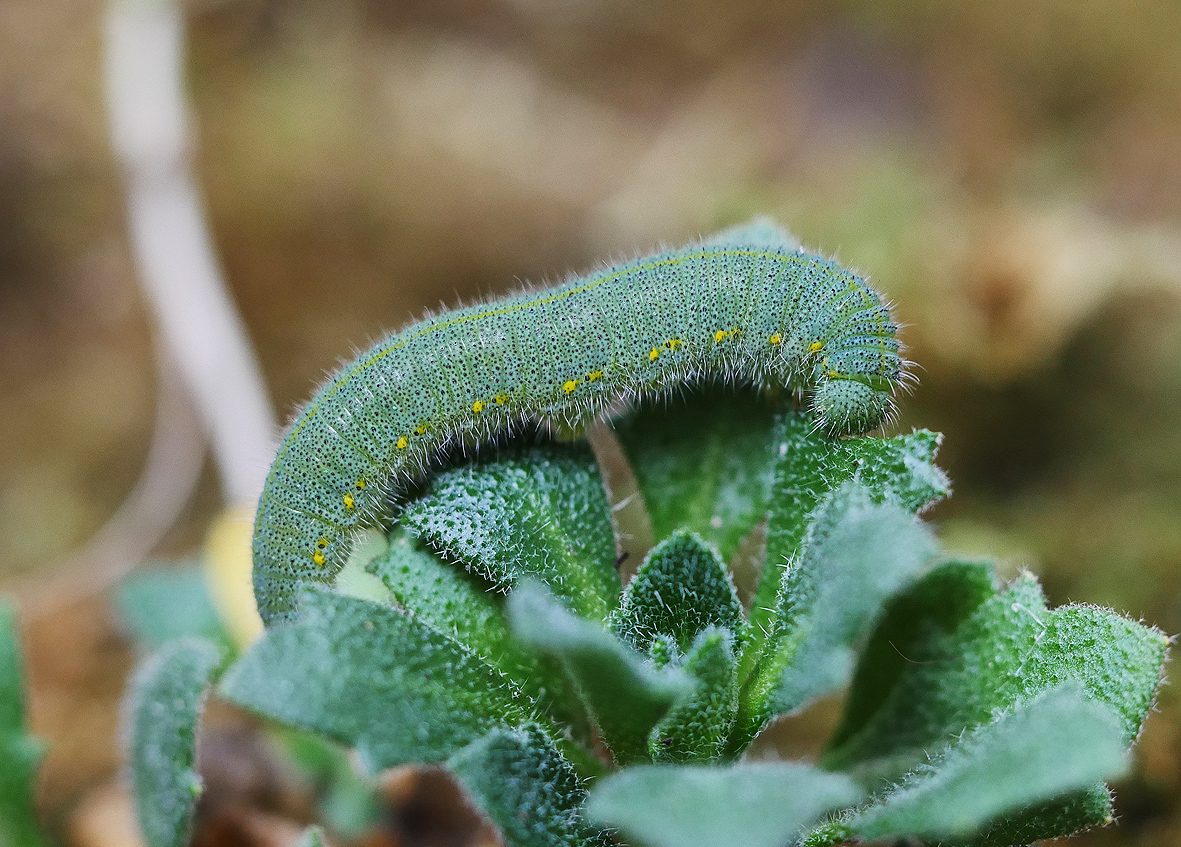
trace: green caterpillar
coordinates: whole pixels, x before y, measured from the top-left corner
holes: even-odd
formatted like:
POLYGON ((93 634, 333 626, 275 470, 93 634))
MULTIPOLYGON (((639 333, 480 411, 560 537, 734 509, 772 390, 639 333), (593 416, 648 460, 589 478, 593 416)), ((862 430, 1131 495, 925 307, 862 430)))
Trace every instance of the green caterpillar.
POLYGON ((356 529, 381 525, 394 495, 430 469, 450 444, 488 441, 524 423, 548 419, 575 427, 621 399, 632 400, 707 380, 739 381, 811 392, 810 407, 818 426, 835 435, 860 433, 880 425, 893 411, 892 392, 907 375, 889 308, 865 280, 829 260, 803 252, 787 234, 761 219, 701 242, 601 270, 550 289, 533 291, 431 317, 392 335, 344 366, 310 401, 289 430, 270 469, 258 508, 253 536, 254 586, 260 613, 268 624, 293 616, 302 584, 332 581, 347 556, 356 529))

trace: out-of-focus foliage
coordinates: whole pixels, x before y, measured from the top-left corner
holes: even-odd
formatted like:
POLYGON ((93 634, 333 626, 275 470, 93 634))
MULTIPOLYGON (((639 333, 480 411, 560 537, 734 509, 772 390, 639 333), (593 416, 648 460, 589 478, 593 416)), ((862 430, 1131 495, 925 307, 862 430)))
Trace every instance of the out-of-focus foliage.
POLYGON ((174 639, 186 636, 197 636, 211 640, 229 649, 229 640, 210 597, 200 565, 186 564, 179 566, 159 566, 142 568, 120 586, 116 601, 119 615, 137 644, 142 650, 151 651, 174 639))
POLYGON ((17 630, 16 616, 8 600, 0 596, 0 762, 4 763, 0 771, 0 843, 38 847, 45 844, 34 805, 34 789, 37 771, 43 755, 43 744, 28 733, 26 725, 23 662, 17 630))

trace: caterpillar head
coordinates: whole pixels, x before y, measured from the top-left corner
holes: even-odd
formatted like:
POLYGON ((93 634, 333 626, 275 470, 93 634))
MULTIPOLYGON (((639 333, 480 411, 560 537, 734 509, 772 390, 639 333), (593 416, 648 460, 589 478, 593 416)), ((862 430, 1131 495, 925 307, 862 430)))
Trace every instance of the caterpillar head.
POLYGON ((812 411, 821 428, 833 435, 850 435, 863 433, 882 425, 894 407, 890 391, 873 387, 861 381, 845 377, 833 377, 821 380, 814 392, 812 399, 812 411))

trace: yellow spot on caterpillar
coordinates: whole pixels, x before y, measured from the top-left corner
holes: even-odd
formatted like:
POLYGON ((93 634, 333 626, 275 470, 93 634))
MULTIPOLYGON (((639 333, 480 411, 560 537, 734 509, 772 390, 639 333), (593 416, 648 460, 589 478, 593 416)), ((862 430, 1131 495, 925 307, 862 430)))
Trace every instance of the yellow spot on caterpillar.
POLYGON ((326 558, 324 554, 321 550, 317 550, 313 553, 312 558, 313 562, 318 566, 323 567, 326 561, 326 558))
POLYGON ((360 478, 355 482, 355 487, 359 490, 364 490, 368 484, 364 478, 360 478))
POLYGON ((508 402, 508 395, 503 393, 499 393, 493 398, 495 403, 499 405, 503 405, 508 402))
POLYGON ((811 343, 808 348, 808 352, 813 354, 819 352, 824 346, 823 342, 818 340, 811 343))
POLYGON ((713 336, 715 343, 720 343, 724 341, 727 336, 727 331, 718 329, 713 336))
POLYGON ((841 373, 837 370, 829 370, 826 375, 830 378, 836 378, 841 376, 841 373))
POLYGON ((317 548, 321 549, 325 549, 328 545, 329 541, 326 537, 320 537, 316 543, 317 548))
POLYGON ((590 372, 586 375, 587 381, 597 381, 603 377, 603 370, 597 370, 590 372))
POLYGON ((563 384, 562 388, 565 394, 569 394, 573 393, 576 389, 578 384, 576 380, 568 380, 563 384))
POLYGON ((648 357, 650 361, 654 361, 660 356, 660 351, 658 347, 654 347, 649 351, 648 357))
POLYGON ((395 445, 397 449, 402 450, 406 449, 408 446, 408 438, 405 436, 400 436, 397 440, 395 445))
POLYGON ((477 400, 472 403, 471 408, 472 412, 479 414, 484 410, 485 406, 484 402, 481 400, 477 400))
POLYGON ((355 507, 355 501, 351 493, 345 493, 342 498, 345 506, 348 510, 353 510, 355 507))
POLYGON ((676 350, 681 347, 682 343, 683 343, 681 339, 677 338, 672 338, 665 342, 669 350, 676 350))
POLYGON ((778 346, 782 341, 782 337, 780 333, 776 332, 770 336, 768 340, 770 344, 774 346, 778 346))
POLYGON ((421 435, 425 434, 428 430, 428 426, 424 423, 421 423, 415 427, 415 434, 421 435))

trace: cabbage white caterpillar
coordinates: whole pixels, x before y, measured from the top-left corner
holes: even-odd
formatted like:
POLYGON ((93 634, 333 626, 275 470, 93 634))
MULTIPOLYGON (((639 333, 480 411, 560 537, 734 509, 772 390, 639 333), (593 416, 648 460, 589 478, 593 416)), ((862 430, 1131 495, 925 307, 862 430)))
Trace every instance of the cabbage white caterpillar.
POLYGON ((610 402, 650 396, 705 380, 740 381, 807 392, 816 424, 834 435, 859 433, 878 426, 893 411, 892 390, 907 376, 888 306, 865 280, 828 259, 802 251, 788 235, 764 220, 757 220, 698 243, 606 268, 552 288, 530 291, 427 318, 393 334, 347 364, 311 399, 290 428, 270 469, 257 511, 253 543, 255 592, 260 612, 267 624, 293 616, 301 584, 331 581, 346 559, 355 530, 381 524, 393 494, 429 470, 447 446, 458 441, 488 441, 522 423, 548 418, 573 425, 603 411, 610 402))

